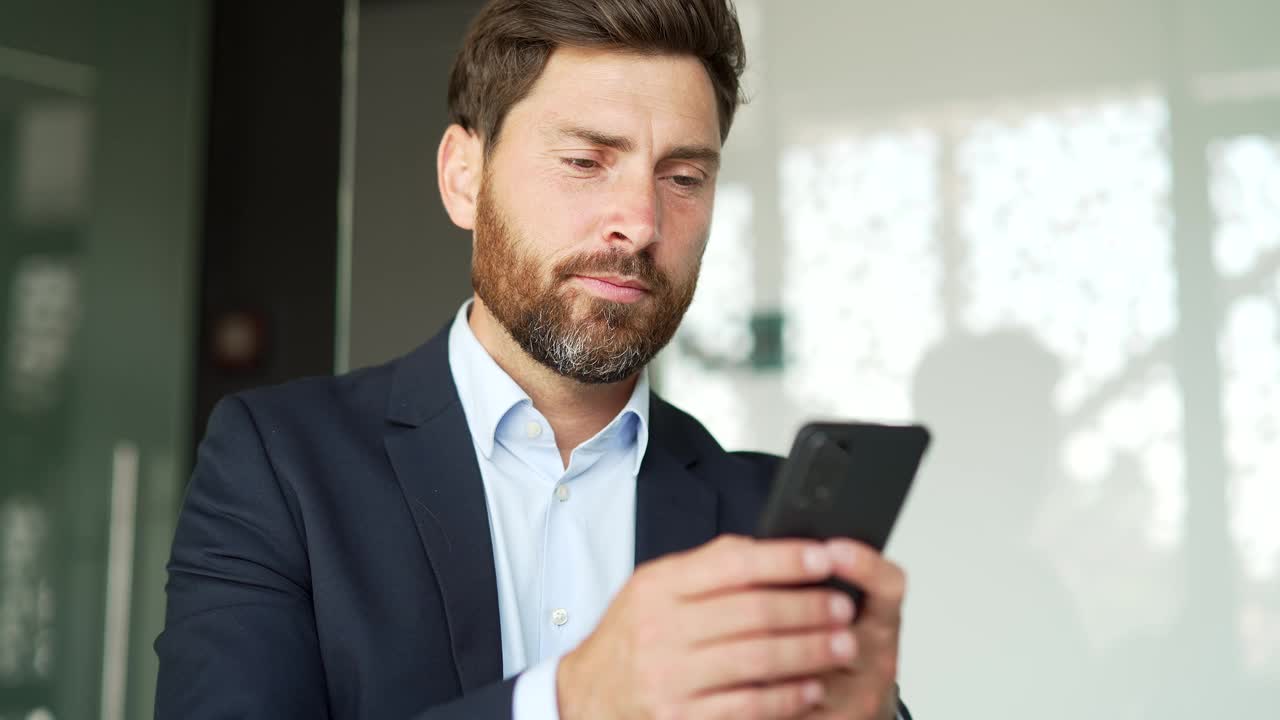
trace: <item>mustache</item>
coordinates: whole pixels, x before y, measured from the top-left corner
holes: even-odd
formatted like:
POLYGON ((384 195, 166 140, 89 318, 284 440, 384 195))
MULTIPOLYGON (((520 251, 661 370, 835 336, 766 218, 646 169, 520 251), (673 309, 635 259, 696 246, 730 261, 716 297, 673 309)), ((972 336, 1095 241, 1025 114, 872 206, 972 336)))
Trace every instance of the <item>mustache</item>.
POLYGON ((665 273, 658 269, 652 257, 646 253, 628 253, 618 250, 576 255, 558 263, 554 270, 561 283, 576 275, 605 274, 636 278, 649 287, 651 291, 664 292, 670 289, 671 284, 665 273))

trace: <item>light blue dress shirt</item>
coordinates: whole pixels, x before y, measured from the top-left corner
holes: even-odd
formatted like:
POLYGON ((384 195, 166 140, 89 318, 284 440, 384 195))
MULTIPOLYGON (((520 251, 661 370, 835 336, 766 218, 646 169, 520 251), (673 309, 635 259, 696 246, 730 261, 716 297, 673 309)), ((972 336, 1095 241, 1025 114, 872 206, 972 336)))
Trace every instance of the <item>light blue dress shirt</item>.
POLYGON ((471 304, 469 300, 458 312, 448 335, 450 368, 475 447, 487 503, 496 573, 504 678, 525 672, 516 682, 513 701, 514 720, 559 720, 555 676, 559 660, 593 630, 607 607, 634 569, 636 477, 648 442, 649 380, 643 371, 627 404, 604 429, 574 449, 565 468, 551 426, 525 393, 490 356, 473 334, 467 320, 471 304))
POLYGON ((556 680, 559 659, 592 632, 614 596, 634 570, 636 480, 648 441, 650 383, 643 370, 627 404, 604 429, 572 451, 567 469, 563 464, 551 426, 526 394, 483 348, 469 326, 470 300, 462 306, 449 331, 449 364, 474 444, 486 496, 497 583, 504 678, 523 672, 514 689, 513 720, 559 720, 556 680))

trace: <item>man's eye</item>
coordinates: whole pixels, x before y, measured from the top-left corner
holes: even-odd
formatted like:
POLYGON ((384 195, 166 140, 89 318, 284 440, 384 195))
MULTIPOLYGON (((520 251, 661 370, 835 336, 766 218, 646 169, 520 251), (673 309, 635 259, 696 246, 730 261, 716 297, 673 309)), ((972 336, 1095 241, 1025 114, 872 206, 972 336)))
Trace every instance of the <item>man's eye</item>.
POLYGON ((583 158, 568 158, 564 161, 576 169, 583 170, 591 170, 597 168, 599 164, 594 160, 583 158))
POLYGON ((672 179, 678 186, 686 188, 696 188, 703 184, 701 178, 690 176, 677 175, 672 177, 672 179))

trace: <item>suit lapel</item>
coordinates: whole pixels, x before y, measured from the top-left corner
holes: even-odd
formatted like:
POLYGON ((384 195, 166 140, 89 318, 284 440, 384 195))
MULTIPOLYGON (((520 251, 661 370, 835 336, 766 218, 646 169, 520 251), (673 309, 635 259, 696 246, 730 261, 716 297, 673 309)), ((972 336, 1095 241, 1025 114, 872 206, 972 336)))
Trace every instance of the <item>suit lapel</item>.
POLYGON ((717 533, 717 496, 715 490, 690 470, 697 462, 697 451, 689 441, 690 433, 683 431, 682 418, 674 409, 655 395, 650 396, 650 441, 637 479, 635 557, 637 565, 669 553, 690 549, 713 539, 717 533))
POLYGON ((500 626, 493 551, 485 495, 473 443, 448 366, 447 329, 407 357, 396 367, 387 418, 392 426, 384 439, 387 453, 411 511, 443 599, 454 660, 464 693, 503 678, 500 626))

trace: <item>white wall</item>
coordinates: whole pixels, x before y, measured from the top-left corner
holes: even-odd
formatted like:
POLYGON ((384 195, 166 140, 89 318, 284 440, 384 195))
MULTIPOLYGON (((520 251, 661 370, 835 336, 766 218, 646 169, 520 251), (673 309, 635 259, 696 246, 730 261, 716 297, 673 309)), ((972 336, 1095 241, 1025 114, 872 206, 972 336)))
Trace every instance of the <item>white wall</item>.
POLYGON ((1183 718, 1280 717, 1280 43, 1280 7, 1272 1, 977 0, 966 3, 846 0, 738 0, 748 37, 753 98, 730 136, 702 285, 685 329, 661 361, 661 390, 705 421, 727 445, 784 452, 796 427, 811 416, 926 421, 937 442, 889 550, 911 573, 902 664, 903 691, 919 718, 1183 718), (770 310, 784 313, 786 362, 781 370, 751 370, 749 318, 770 310))

